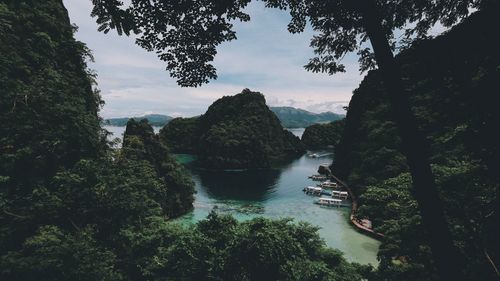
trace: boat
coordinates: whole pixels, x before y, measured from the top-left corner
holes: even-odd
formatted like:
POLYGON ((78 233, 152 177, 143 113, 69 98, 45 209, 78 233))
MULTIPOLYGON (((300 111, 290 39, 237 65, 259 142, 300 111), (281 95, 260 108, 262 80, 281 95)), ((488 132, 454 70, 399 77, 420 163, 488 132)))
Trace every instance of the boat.
POLYGON ((316 153, 312 153, 312 154, 307 155, 312 158, 317 158, 320 156, 316 153))
POLYGON ((326 198, 322 197, 317 200, 316 203, 317 204, 324 206, 341 207, 342 205, 342 200, 333 198, 326 198))
POLYGON ((317 185, 320 187, 325 188, 337 188, 338 186, 339 185, 335 182, 329 181, 330 180, 326 181, 325 181, 317 185))
POLYGON ((313 175, 308 177, 314 181, 324 181, 328 179, 328 177, 323 175, 313 175))
POLYGON ((308 186, 303 189, 303 190, 306 194, 321 195, 323 192, 323 188, 320 187, 308 186))
POLYGON ((348 197, 348 192, 346 191, 337 191, 335 190, 331 192, 331 196, 334 198, 336 198, 346 200, 348 197))

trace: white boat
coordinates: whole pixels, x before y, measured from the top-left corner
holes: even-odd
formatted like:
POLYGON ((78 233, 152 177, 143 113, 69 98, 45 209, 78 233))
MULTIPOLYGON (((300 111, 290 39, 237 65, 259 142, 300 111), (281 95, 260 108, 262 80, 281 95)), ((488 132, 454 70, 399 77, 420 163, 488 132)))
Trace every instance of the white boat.
POLYGON ((331 195, 334 199, 335 198, 346 200, 348 197, 348 192, 344 191, 334 191, 336 190, 332 191, 331 195))
POLYGON ((323 191, 323 188, 320 187, 308 186, 304 188, 303 191, 308 194, 321 195, 323 191))
POLYGON ((308 178, 312 179, 314 181, 323 181, 328 179, 328 177, 323 175, 313 175, 308 178))
POLYGON ((323 206, 327 206, 340 207, 342 206, 342 200, 333 198, 327 198, 321 197, 323 198, 319 198, 315 203, 323 206))
POLYGON ((337 188, 338 186, 339 185, 335 182, 327 181, 325 181, 317 185, 320 187, 325 188, 337 188))

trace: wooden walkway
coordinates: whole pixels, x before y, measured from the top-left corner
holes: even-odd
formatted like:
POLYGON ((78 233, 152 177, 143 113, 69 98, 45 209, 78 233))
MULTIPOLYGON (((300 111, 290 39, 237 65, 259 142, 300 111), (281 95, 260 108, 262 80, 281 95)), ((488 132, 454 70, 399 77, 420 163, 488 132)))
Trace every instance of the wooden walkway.
POLYGON ((349 194, 350 197, 352 202, 351 207, 350 221, 359 231, 377 239, 380 239, 384 237, 384 235, 380 233, 376 232, 371 228, 364 226, 356 216, 356 213, 358 208, 358 204, 356 196, 352 191, 350 187, 344 182, 338 178, 333 174, 329 168, 328 167, 328 172, 331 178, 338 182, 341 186, 345 188, 349 194))

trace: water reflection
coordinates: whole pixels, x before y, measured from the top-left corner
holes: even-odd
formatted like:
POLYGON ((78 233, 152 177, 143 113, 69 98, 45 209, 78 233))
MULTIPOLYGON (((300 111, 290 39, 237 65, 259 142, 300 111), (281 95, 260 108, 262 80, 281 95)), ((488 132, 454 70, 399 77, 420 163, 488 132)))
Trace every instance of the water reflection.
POLYGON ((215 171, 201 170, 197 169, 192 171, 199 181, 199 185, 201 190, 213 199, 218 200, 256 201, 263 201, 267 200, 269 196, 277 187, 277 182, 282 171, 276 169, 256 170, 226 171, 215 171))
POLYGON ((239 220, 247 220, 259 216, 277 219, 282 218, 292 218, 298 221, 304 221, 320 227, 319 233, 328 246, 339 249, 344 252, 348 260, 366 264, 366 263, 377 264, 376 256, 379 243, 371 238, 363 235, 353 229, 349 222, 349 208, 327 208, 314 204, 316 197, 307 196, 302 191, 304 186, 317 184, 307 177, 316 172, 319 165, 331 162, 333 157, 330 151, 313 151, 319 155, 326 155, 323 157, 315 158, 305 155, 273 169, 260 170, 224 171, 202 170, 186 163, 193 159, 184 155, 180 155, 182 162, 187 165, 193 176, 197 192, 193 211, 178 220, 184 223, 191 223, 204 219, 213 208, 217 208, 219 212, 231 214, 239 220))

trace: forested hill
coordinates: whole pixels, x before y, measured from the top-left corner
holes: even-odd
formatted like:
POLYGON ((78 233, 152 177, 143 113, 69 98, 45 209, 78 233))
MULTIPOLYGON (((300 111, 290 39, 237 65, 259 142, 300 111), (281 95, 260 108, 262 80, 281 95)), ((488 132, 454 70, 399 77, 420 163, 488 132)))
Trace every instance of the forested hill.
POLYGON ((162 127, 164 126, 174 118, 166 115, 158 114, 149 114, 144 116, 136 117, 131 117, 113 118, 105 119, 104 121, 104 125, 117 126, 126 126, 128 121, 131 119, 138 121, 145 119, 149 121, 147 122, 152 126, 162 127))
POLYGON ((160 200, 162 207, 168 217, 176 217, 183 214, 192 209, 192 204, 194 200, 194 184, 186 171, 181 164, 177 163, 166 147, 159 140, 158 135, 155 134, 153 129, 146 119, 139 121, 132 119, 128 121, 124 135, 122 148, 124 156, 130 159, 148 161, 155 169, 158 176, 162 178, 165 183, 163 190, 164 197, 160 200))
POLYGON ((339 120, 345 117, 344 115, 331 112, 325 112, 317 114, 305 110, 292 107, 269 107, 274 112, 281 122, 282 126, 288 128, 304 128, 316 123, 327 123, 332 121, 339 120))
POLYGON ((331 146, 336 146, 341 140, 344 128, 344 119, 339 120, 324 124, 314 124, 306 128, 303 134, 301 139, 305 146, 310 149, 325 148, 331 146))
POLYGON ((101 97, 92 89, 92 78, 87 71, 85 60, 90 52, 82 43, 73 40, 73 32, 66 11, 58 1, 49 1, 36 4, 37 9, 32 8, 27 2, 1 1, 0 5, 0 86, 1 95, 0 104, 0 173, 14 181, 34 180, 31 176, 42 178, 53 175, 59 168, 71 166, 82 157, 94 157, 99 154, 100 148, 99 122, 97 114, 101 97), (44 13, 51 14, 50 18, 44 13))
MULTIPOLYGON (((497 11, 486 11, 475 14, 445 34, 434 39, 422 41, 397 55, 397 60, 401 66, 406 94, 410 95, 412 109, 416 115, 419 126, 426 135, 430 145, 433 168, 453 235, 467 260, 467 270, 470 274, 481 273, 470 280, 491 280, 492 269, 486 253, 494 260, 500 260, 500 256, 493 246, 496 242, 490 233, 498 222, 492 214, 495 207, 495 190, 498 186, 496 162, 492 161, 500 143, 496 134, 499 128, 500 60, 498 29, 500 22, 497 11)), ((432 262, 426 241, 426 234, 422 226, 416 203, 409 190, 410 180, 405 158, 402 154, 397 131, 388 109, 389 105, 381 80, 379 71, 370 71, 356 90, 349 105, 342 139, 336 150, 336 157, 333 167, 334 173, 347 181, 360 197, 360 216, 367 216, 371 218, 377 231, 384 233, 386 237, 379 253, 381 258, 380 273, 390 280, 435 280, 432 262)))
POLYGON ((162 140, 166 142, 167 146, 175 149, 179 152, 195 152, 199 157, 200 164, 212 168, 256 168, 269 167, 275 162, 279 162, 291 157, 299 155, 305 151, 299 139, 283 128, 274 113, 270 111, 262 94, 245 89, 242 93, 232 96, 226 96, 216 101, 210 106, 205 114, 200 117, 188 119, 176 119, 162 129, 160 133, 162 140))

